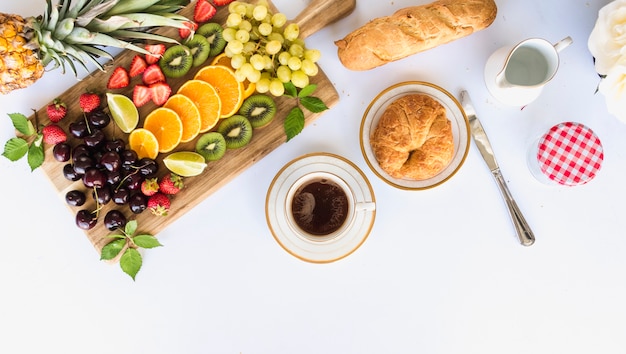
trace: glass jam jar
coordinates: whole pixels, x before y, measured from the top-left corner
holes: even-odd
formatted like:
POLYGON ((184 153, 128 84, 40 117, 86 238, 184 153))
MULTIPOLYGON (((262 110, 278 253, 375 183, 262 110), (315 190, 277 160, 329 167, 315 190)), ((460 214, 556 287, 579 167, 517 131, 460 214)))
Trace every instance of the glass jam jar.
POLYGON ((594 132, 585 125, 574 122, 565 122, 556 125, 551 128, 533 144, 529 150, 528 159, 528 165, 531 172, 536 179, 548 185, 569 186, 576 186, 585 184, 592 180, 600 170, 604 157, 602 144, 594 132))

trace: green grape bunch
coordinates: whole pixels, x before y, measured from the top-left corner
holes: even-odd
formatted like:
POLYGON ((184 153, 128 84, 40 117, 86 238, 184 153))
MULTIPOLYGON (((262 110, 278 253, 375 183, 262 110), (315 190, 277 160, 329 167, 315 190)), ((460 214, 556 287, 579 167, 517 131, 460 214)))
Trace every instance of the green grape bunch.
POLYGON ((262 93, 268 92, 274 96, 282 96, 285 92, 284 84, 289 82, 299 89, 308 86, 311 78, 319 72, 317 63, 321 55, 319 50, 306 48, 304 41, 299 36, 299 26, 295 23, 288 23, 286 15, 282 13, 272 13, 267 2, 262 0, 255 4, 234 1, 228 5, 229 14, 226 21, 226 27, 223 32, 223 38, 228 42, 224 50, 225 55, 231 59, 231 65, 239 82, 248 81, 255 84, 257 92, 262 93))

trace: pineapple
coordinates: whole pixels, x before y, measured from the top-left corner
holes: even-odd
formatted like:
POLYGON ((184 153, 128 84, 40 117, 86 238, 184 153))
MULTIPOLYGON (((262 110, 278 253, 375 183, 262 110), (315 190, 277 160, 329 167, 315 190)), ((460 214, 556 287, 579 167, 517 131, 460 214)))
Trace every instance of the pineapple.
POLYGON ((0 13, 0 93, 7 94, 14 90, 28 87, 41 77, 50 63, 51 69, 60 68, 65 72, 68 66, 77 76, 77 64, 87 69, 87 64, 91 63, 101 70, 105 68, 97 59, 101 57, 112 59, 111 55, 102 48, 107 47, 127 49, 144 54, 149 54, 139 43, 149 41, 175 43, 174 39, 152 33, 151 29, 162 27, 186 28, 184 23, 189 20, 176 12, 188 4, 191 0, 58 0, 58 5, 53 5, 51 0, 47 0, 47 8, 43 16, 24 18, 18 15, 0 13))

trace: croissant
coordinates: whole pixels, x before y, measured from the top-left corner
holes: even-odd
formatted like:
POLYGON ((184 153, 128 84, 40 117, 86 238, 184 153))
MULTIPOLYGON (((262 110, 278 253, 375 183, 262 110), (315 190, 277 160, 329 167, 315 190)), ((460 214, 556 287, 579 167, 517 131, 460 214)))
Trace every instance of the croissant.
POLYGON ((489 26, 495 19, 497 12, 497 8, 494 0, 440 0, 424 5, 404 8, 389 16, 374 19, 335 43, 338 48, 338 57, 345 67, 352 70, 368 70, 382 65, 435 47, 472 34, 489 26))
POLYGON ((451 123, 447 117, 445 109, 440 103, 430 96, 423 94, 409 94, 394 101, 385 109, 370 137, 370 143, 375 157, 381 168, 393 178, 423 180, 433 177, 445 168, 451 162, 454 152, 454 146, 451 123))

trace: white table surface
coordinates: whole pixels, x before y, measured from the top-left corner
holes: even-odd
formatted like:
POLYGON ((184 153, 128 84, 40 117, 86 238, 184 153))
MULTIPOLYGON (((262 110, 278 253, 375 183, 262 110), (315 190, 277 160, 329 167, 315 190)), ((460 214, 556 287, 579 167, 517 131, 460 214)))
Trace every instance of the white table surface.
MULTIPOLYGON (((602 95, 594 94, 598 81, 586 43, 599 9, 609 0, 500 0, 498 16, 491 27, 460 40, 368 72, 351 72, 340 65, 333 42, 369 20, 424 1, 359 1, 352 15, 308 38, 307 46, 322 50, 321 66, 340 94, 340 102, 297 137, 270 154, 158 235, 164 247, 145 252, 143 267, 134 282, 116 266, 103 263, 41 171, 30 172, 24 161, 15 164, 0 158, 2 194, 0 280, 0 353, 8 353, 551 353, 624 353, 626 346, 626 243, 625 226, 626 125, 607 113, 602 95), (462 88, 470 91, 510 188, 538 241, 528 249, 519 245, 499 192, 474 143, 461 170, 450 181, 432 190, 412 192, 395 189, 378 179, 368 168, 359 148, 359 125, 366 106, 380 90, 404 80, 421 80, 438 84, 458 96, 462 88), (264 206, 267 189, 278 170, 291 160, 307 153, 324 151, 344 156, 362 168, 374 188, 378 208, 373 229, 365 243, 351 256, 331 264, 311 264, 292 257, 275 242, 265 221, 264 206), (536 101, 524 108, 502 106, 489 95, 483 81, 483 67, 489 55, 498 48, 535 36, 555 42, 569 35, 575 42, 561 53, 561 68, 536 101), (606 156, 599 175, 587 185, 571 188, 550 187, 537 182, 527 170, 525 155, 530 142, 551 126, 567 120, 587 124, 601 138, 606 156)), ((31 113, 76 83, 73 76, 50 71, 33 87, 0 97, 2 142, 14 135, 7 112, 31 113)), ((42 12, 46 3, 40 0, 3 1, 0 11, 30 15, 42 12)), ((276 5, 292 19, 308 1, 274 0, 276 5)))

